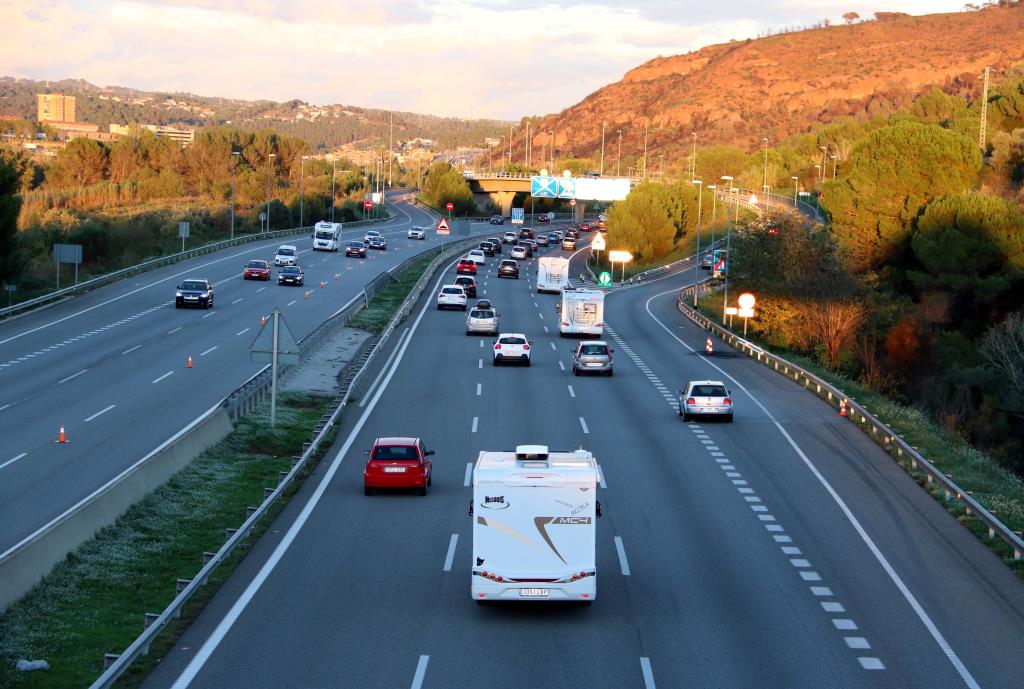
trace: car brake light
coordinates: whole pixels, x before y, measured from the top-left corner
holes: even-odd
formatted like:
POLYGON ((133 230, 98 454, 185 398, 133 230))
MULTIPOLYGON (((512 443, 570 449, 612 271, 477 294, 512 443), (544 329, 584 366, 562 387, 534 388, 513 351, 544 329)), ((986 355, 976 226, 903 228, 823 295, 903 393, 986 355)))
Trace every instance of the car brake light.
POLYGON ((731 406, 731 399, 727 397, 723 399, 723 404, 727 406, 731 406))
POLYGON ((524 345, 523 348, 524 351, 530 349, 529 345, 527 344, 528 345, 524 345))
POLYGON ((695 405, 696 403, 694 398, 691 397, 686 400, 686 404, 689 405, 695 405))
POLYGON ((496 344, 494 347, 494 349, 499 350, 501 349, 501 344, 496 344))

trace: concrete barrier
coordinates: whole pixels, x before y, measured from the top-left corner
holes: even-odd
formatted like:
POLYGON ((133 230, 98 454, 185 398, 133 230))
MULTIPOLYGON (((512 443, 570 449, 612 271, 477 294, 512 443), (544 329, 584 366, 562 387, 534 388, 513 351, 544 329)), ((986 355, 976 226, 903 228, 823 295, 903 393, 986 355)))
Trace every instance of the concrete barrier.
POLYGON ((139 460, 45 526, 0 555, 0 610, 5 610, 29 591, 64 558, 101 529, 114 523, 119 516, 190 463, 204 451, 228 435, 234 429, 226 411, 219 403, 139 460))

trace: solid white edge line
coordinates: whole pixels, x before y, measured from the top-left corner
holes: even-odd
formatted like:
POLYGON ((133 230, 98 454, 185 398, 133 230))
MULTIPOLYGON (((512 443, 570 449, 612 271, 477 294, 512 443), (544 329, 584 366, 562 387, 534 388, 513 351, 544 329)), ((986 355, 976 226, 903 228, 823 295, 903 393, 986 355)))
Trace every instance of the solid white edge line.
MULTIPOLYGON (((345 457, 372 413, 397 369, 412 338, 433 300, 427 299, 410 330, 410 335, 402 346, 388 373, 375 393, 370 403, 354 426, 345 442, 335 456, 316 489, 280 542, 256 575, 200 648, 196 654, 172 685, 172 689, 184 689, 188 687, 230 630, 291 545, 328 488, 345 457)), ((436 290, 455 261, 441 269, 441 275, 435 285, 436 290)), ((421 656, 420 663, 423 672, 418 668, 417 675, 422 683, 422 674, 425 673, 427 656, 421 656)))
POLYGON ((420 655, 414 677, 411 685, 411 689, 421 689, 424 680, 427 667, 429 660, 429 655, 420 655))
POLYGON ((604 475, 602 465, 598 465, 599 486, 603 489, 607 489, 607 486, 604 475))
MULTIPOLYGON (((981 689, 979 685, 930 617, 864 528, 851 509, 779 422, 759 400, 743 385, 735 378, 720 367, 703 356, 701 360, 729 379, 746 394, 763 413, 767 416, 838 506, 872 554, 918 617, 942 652, 951 663, 966 686, 972 689, 981 689)), ((645 309, 650 317, 669 335, 692 353, 697 351, 682 340, 651 312, 650 303, 656 298, 669 294, 677 294, 679 290, 675 289, 653 295, 645 303, 645 309)))
POLYGON ((640 657, 640 663, 644 681, 645 689, 656 689, 653 673, 650 661, 648 657, 640 657))
POLYGON ((472 479, 473 463, 468 461, 466 465, 466 470, 464 480, 464 486, 469 487, 472 479))
POLYGON ((408 327, 403 330, 395 347, 389 356, 381 370, 375 378, 371 385, 364 395, 358 406, 363 409, 370 398, 371 398, 376 387, 388 369, 390 365, 400 348, 403 342, 409 333, 408 327))
POLYGON ((450 572, 452 567, 454 557, 459 537, 459 534, 456 533, 451 535, 449 544, 443 568, 443 572, 450 572))
POLYGON ((630 568, 621 537, 615 535, 614 539, 615 545, 623 576, 630 576, 630 568))
POLYGON ((11 459, 7 461, 0 465, 0 470, 15 462, 27 456, 27 452, 23 452, 15 456, 11 459))
POLYGON ((104 409, 92 415, 85 419, 84 419, 83 423, 89 422, 93 420, 103 414, 113 409, 118 405, 112 404, 104 409))

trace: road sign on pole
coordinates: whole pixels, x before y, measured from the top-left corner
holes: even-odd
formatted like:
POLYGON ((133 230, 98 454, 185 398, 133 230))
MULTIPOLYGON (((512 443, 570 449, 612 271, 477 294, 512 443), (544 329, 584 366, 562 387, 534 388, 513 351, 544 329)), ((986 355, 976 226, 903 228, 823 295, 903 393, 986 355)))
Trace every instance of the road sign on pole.
POLYGON ((524 224, 524 208, 511 208, 511 224, 524 224))
POLYGON ((611 286, 612 282, 612 275, 608 271, 604 271, 599 274, 598 284, 603 287, 611 286))
POLYGON ((441 236, 448 236, 451 232, 449 223, 446 218, 442 217, 439 221, 436 227, 436 233, 441 236))
POLYGON ((449 212, 453 210, 454 208, 454 203, 452 202, 447 202, 445 207, 449 212))
POLYGON ((372 210, 374 205, 373 201, 365 201, 364 204, 364 209, 367 210, 372 210))

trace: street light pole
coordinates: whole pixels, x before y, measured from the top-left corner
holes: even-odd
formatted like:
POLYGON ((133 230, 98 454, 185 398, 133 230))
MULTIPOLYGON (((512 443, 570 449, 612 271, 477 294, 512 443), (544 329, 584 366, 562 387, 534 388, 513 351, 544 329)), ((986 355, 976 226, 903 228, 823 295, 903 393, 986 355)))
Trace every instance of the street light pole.
POLYGON ((232 191, 230 220, 230 238, 234 240, 235 216, 235 196, 236 192, 235 173, 238 158, 236 156, 240 157, 241 153, 233 150, 231 154, 232 165, 231 170, 232 191))
MULTIPOLYGON (((725 274, 723 296, 723 326, 725 323, 726 315, 725 310, 727 306, 729 263, 731 260, 730 252, 731 246, 731 237, 732 221, 727 224, 727 245, 725 255, 725 274)), ((730 193, 732 193, 733 187, 733 176, 722 176, 722 179, 728 181, 730 193)), ((734 198, 736 220, 738 221, 738 195, 732 194, 734 198)), ((714 264, 711 269, 714 271, 714 264)), ((728 219, 728 210, 727 212, 727 221, 728 219)))
POLYGON ((602 122, 601 146, 600 157, 600 175, 603 176, 604 168, 605 135, 605 133, 607 122, 602 122))
POLYGON ((715 242, 715 223, 717 219, 717 185, 713 184, 709 184, 707 188, 713 192, 713 209, 711 223, 710 223, 712 234, 711 246, 713 247, 715 242))
POLYGON ((698 189, 698 205, 697 228, 697 245, 694 264, 694 283, 693 298, 694 308, 697 309, 697 285, 699 281, 699 274, 701 251, 701 240, 700 242, 701 230, 702 200, 702 180, 693 179, 692 184, 696 185, 698 189))
POLYGON ((554 154, 554 134, 553 130, 549 130, 550 144, 550 157, 549 168, 551 176, 558 176, 555 173, 553 164, 554 154))
POLYGON ((509 143, 509 166, 511 169, 512 163, 513 136, 513 129, 514 125, 510 124, 509 143))
POLYGON ((620 174, 621 152, 622 136, 621 128, 620 130, 617 130, 618 136, 618 149, 616 167, 616 176, 619 178, 620 174))
POLYGON ((833 163, 833 182, 836 178, 837 174, 837 156, 835 155, 831 155, 830 158, 832 159, 833 163))
POLYGON ((767 187, 767 169, 768 147, 768 138, 763 136, 762 140, 764 144, 764 155, 763 174, 763 178, 762 187, 765 188, 767 187))
POLYGON ((302 156, 300 166, 300 228, 304 227, 304 164, 307 156, 302 156))
POLYGON ((524 164, 528 172, 530 168, 530 161, 531 137, 530 133, 531 127, 531 123, 527 120, 527 127, 526 140, 524 146, 524 164))
POLYGON ((643 164, 642 175, 642 179, 646 181, 646 170, 648 151, 648 124, 645 124, 644 143, 643 164))
POLYGON ((271 200, 271 180, 273 173, 273 163, 272 161, 277 155, 271 152, 268 156, 267 199, 267 209, 266 213, 267 217, 266 231, 269 232, 271 227, 270 202, 271 200))
POLYGON ((332 158, 332 186, 330 210, 330 217, 332 224, 334 221, 335 200, 336 168, 336 158, 332 158))
POLYGON ((794 201, 794 208, 799 210, 798 203, 798 184, 799 176, 791 176, 791 180, 793 180, 794 184, 794 195, 793 199, 794 201))
POLYGON ((691 132, 693 139, 693 150, 691 158, 690 171, 690 175, 691 179, 696 178, 696 158, 697 136, 698 136, 696 132, 691 132))
POLYGON ((822 184, 825 180, 825 178, 827 171, 827 163, 826 158, 827 156, 828 146, 820 146, 819 148, 823 151, 823 155, 821 169, 821 178, 822 184))
POLYGON ((664 154, 659 154, 659 182, 663 182, 663 168, 664 154))

